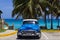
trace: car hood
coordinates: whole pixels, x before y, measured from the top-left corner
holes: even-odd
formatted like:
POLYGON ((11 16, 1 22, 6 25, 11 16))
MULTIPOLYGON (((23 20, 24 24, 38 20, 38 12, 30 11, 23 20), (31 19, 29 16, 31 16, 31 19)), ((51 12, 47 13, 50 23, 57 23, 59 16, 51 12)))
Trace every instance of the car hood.
POLYGON ((23 30, 38 30, 40 28, 39 25, 35 24, 25 24, 21 26, 20 29, 23 30))

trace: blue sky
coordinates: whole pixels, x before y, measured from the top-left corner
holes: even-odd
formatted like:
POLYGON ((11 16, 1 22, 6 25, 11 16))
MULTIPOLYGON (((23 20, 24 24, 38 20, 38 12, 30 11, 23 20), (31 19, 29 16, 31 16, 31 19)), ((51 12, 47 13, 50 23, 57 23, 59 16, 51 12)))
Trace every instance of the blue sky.
POLYGON ((1 9, 3 13, 1 17, 3 18, 1 19, 12 19, 11 14, 12 14, 13 6, 12 0, 0 0, 0 11, 1 9))

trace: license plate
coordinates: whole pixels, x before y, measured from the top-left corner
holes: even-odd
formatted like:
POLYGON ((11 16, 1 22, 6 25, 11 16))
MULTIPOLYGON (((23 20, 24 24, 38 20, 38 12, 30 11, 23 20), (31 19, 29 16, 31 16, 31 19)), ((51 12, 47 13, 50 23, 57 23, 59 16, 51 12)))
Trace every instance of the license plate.
POLYGON ((22 34, 25 35, 31 35, 31 33, 25 33, 27 34, 22 34))
POLYGON ((27 33, 27 35, 31 35, 31 33, 27 33))

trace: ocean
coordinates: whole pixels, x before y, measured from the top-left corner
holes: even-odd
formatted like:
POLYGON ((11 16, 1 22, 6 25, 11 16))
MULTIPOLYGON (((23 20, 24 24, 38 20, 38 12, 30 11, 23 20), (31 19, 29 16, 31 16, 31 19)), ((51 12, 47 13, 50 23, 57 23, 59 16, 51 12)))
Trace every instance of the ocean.
MULTIPOLYGON (((15 29, 18 29, 19 27, 21 27, 22 24, 22 20, 19 19, 15 20, 15 19, 4 19, 4 20, 10 26, 14 25, 14 27, 15 29)), ((54 19, 52 21, 53 22, 53 29, 57 29, 58 23, 56 19, 54 19)), ((40 26, 45 26, 45 23, 43 19, 38 20, 40 26)), ((48 19, 46 20, 47 21, 47 27, 48 29, 51 29, 51 21, 49 20, 48 19)), ((6 27, 6 25, 3 26, 6 27)), ((60 23, 60 22, 59 23, 60 23)), ((60 25, 60 24, 59 24, 60 25)))

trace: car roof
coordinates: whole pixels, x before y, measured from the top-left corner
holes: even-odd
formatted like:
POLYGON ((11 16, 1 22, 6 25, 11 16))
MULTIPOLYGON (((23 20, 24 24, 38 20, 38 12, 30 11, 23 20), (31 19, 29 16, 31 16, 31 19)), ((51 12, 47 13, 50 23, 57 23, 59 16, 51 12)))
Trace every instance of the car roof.
POLYGON ((37 21, 37 19, 25 19, 22 21, 37 21))

